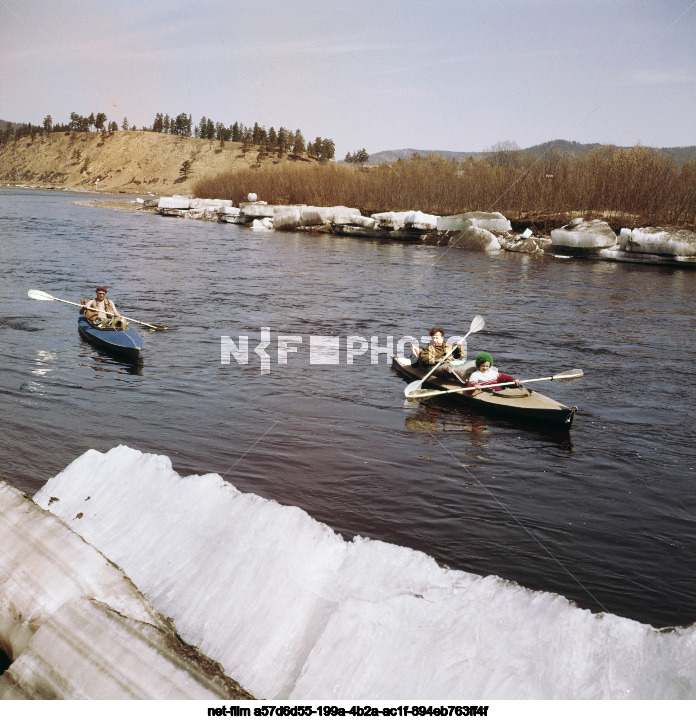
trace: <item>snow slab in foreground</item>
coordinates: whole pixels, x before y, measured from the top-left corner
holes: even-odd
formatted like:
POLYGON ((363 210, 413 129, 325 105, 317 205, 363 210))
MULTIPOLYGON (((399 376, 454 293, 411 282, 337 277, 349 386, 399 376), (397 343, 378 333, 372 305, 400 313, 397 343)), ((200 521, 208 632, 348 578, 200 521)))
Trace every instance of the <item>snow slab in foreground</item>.
POLYGON ((104 454, 90 449, 48 482, 34 497, 38 504, 56 514, 125 571, 160 612, 173 618, 183 638, 223 665, 226 672, 259 698, 322 699, 658 699, 693 698, 696 693, 696 627, 665 631, 609 614, 593 614, 552 593, 534 592, 497 578, 443 569, 430 557, 414 550, 358 537, 349 542, 299 509, 240 492, 216 474, 180 477, 167 458, 120 446, 104 454))
POLYGON ((4 480, 0 482, 0 646, 12 663, 0 676, 0 699, 197 699, 248 698, 247 693, 221 674, 217 665, 180 641, 170 621, 157 613, 124 573, 53 514, 45 510, 4 480))

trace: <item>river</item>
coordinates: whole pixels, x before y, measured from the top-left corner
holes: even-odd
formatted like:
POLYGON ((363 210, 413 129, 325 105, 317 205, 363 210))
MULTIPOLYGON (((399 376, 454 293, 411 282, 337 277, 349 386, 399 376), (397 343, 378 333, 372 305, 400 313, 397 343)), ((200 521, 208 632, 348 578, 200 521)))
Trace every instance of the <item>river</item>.
POLYGON ((255 232, 240 226, 182 220, 86 204, 93 194, 0 188, 0 394, 0 474, 31 494, 88 448, 105 451, 119 444, 170 457, 179 474, 217 472, 241 490, 301 508, 347 537, 360 535, 422 550, 444 565, 484 575, 495 574, 533 589, 556 592, 593 611, 607 611, 659 627, 696 622, 693 568, 696 546, 696 463, 693 410, 696 399, 696 276, 693 270, 500 253, 495 255, 319 234, 255 232), (585 376, 572 383, 540 383, 536 389, 578 410, 572 430, 559 433, 483 417, 447 401, 409 402, 404 399, 405 382, 390 369, 384 348, 406 335, 422 337, 434 323, 463 336, 476 313, 485 317, 486 329, 469 337, 469 356, 488 349, 502 371, 527 379, 582 367, 585 376), (73 302, 92 297, 97 284, 104 284, 124 315, 169 326, 169 330, 152 333, 137 325, 145 340, 142 364, 133 367, 97 350, 79 338, 72 306, 28 299, 32 287, 73 302), (339 363, 317 362, 317 336, 339 338, 339 363), (248 338, 248 363, 220 362, 223 335, 238 348, 248 338), (264 373, 256 348, 268 327, 270 372, 264 373), (366 351, 347 362, 347 344, 366 351), (278 363, 278 347, 288 344, 287 364, 278 363))

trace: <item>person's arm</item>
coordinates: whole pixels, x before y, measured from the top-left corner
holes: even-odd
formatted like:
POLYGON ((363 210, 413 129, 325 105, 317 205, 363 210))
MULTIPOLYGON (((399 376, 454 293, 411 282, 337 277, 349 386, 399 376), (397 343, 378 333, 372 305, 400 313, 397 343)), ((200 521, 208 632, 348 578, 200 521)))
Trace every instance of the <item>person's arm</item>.
POLYGON ((424 366, 430 366, 430 357, 429 348, 431 346, 427 345, 420 349, 418 356, 419 365, 424 366))
POLYGON ((499 373, 495 383, 513 383, 513 381, 518 388, 521 384, 520 381, 516 378, 507 374, 499 373))

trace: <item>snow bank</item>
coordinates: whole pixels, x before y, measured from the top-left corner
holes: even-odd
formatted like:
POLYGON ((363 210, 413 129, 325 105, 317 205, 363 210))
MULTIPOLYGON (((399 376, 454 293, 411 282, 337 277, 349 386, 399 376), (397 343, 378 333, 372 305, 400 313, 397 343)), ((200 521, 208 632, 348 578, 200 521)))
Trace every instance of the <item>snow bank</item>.
POLYGON ((160 612, 174 618, 182 637, 222 663, 226 671, 259 697, 305 699, 476 699, 692 698, 696 692, 696 630, 692 628, 666 632, 609 614, 594 615, 553 594, 533 592, 500 579, 443 569, 422 552, 357 537, 348 542, 301 510, 240 492, 217 475, 180 477, 168 459, 121 446, 103 454, 90 449, 36 494, 37 503, 50 509, 125 570, 160 612))
POLYGON ((568 224, 559 229, 551 230, 551 241, 554 246, 589 249, 609 248, 617 245, 617 237, 606 221, 596 220, 586 221, 582 218, 576 218, 568 224))
POLYGON ((623 228, 620 232, 619 239, 620 250, 628 252, 689 257, 696 256, 696 233, 692 231, 666 227, 646 227, 631 230, 623 228))

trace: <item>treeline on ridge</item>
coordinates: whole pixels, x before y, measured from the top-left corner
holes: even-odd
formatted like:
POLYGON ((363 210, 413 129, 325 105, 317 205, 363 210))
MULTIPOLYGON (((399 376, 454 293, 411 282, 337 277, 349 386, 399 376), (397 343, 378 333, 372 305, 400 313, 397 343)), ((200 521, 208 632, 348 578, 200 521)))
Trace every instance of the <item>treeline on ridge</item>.
POLYGON ((503 146, 486 156, 457 161, 432 154, 366 168, 331 163, 296 166, 265 166, 225 173, 199 181, 193 190, 198 197, 227 198, 238 204, 252 191, 265 201, 275 204, 343 205, 360 208, 363 212, 416 210, 439 215, 451 215, 472 211, 497 211, 542 230, 549 230, 578 216, 606 218, 614 227, 637 227, 647 225, 668 225, 696 229, 696 160, 682 164, 657 150, 638 145, 631 148, 600 146, 586 155, 574 157, 564 155, 552 148, 539 158, 503 146))
MULTIPOLYGON (((297 155, 307 154, 321 161, 334 160, 335 146, 333 139, 318 137, 307 143, 300 129, 292 131, 280 126, 277 132, 272 126, 269 130, 257 123, 251 126, 236 122, 228 126, 203 116, 197 126, 193 126, 192 116, 182 113, 174 117, 157 112, 152 127, 142 127, 142 131, 156 132, 187 137, 212 140, 222 143, 230 141, 242 143, 244 153, 252 146, 258 146, 263 153, 281 155, 292 152, 297 155)), ((25 123, 5 122, 0 131, 0 145, 28 136, 34 139, 38 133, 65 132, 91 132, 92 128, 103 133, 119 131, 116 121, 109 122, 105 113, 92 113, 86 117, 72 111, 69 124, 54 124, 51 114, 45 117, 41 126, 25 123)), ((138 130, 130 125, 128 119, 124 118, 121 124, 121 131, 138 130)))

